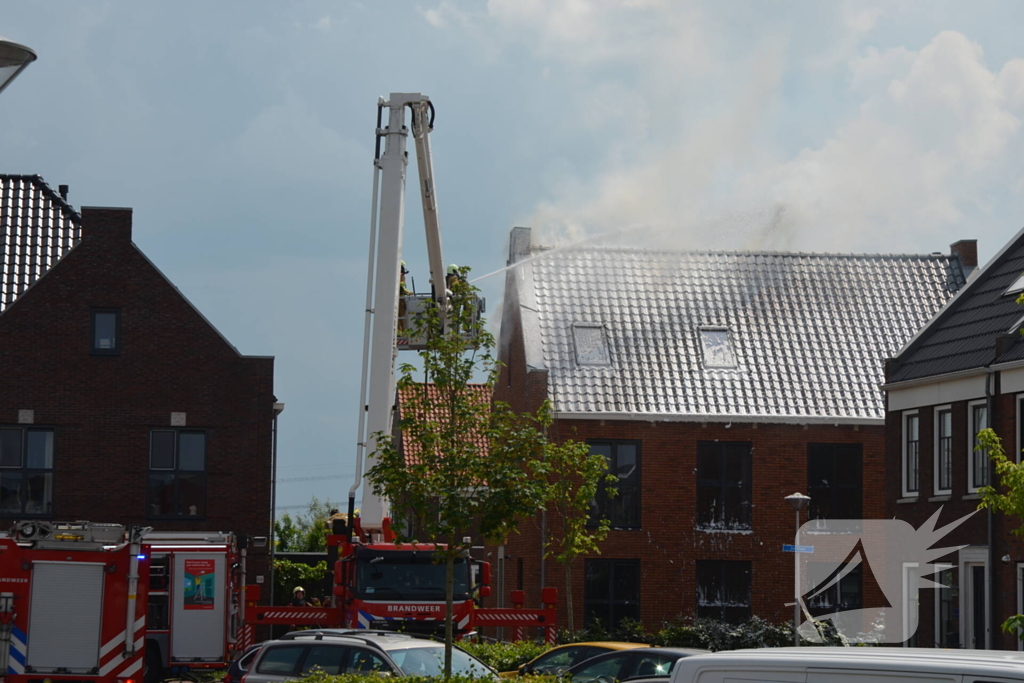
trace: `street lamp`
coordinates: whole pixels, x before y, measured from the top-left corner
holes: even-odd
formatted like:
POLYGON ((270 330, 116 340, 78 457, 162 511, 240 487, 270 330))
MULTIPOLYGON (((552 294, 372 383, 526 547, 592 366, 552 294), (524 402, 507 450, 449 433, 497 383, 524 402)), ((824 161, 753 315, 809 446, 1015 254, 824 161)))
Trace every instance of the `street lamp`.
MULTIPOLYGON (((798 629, 801 622, 801 592, 799 570, 799 548, 794 548, 795 576, 794 611, 794 646, 800 646, 800 639, 798 629)), ((796 514, 796 520, 794 544, 799 545, 799 535, 801 511, 807 507, 811 498, 801 493, 797 492, 783 498, 792 506, 796 514)))
POLYGON ((37 57, 34 51, 27 47, 7 40, 0 36, 0 93, 37 57))

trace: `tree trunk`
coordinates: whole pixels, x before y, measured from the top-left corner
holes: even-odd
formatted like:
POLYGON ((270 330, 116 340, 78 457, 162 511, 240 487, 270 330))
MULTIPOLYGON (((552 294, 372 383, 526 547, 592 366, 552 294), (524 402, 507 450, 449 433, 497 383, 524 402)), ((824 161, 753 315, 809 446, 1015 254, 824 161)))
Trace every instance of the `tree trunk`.
POLYGON ((454 536, 449 541, 448 549, 446 555, 446 599, 444 674, 445 681, 451 678, 453 639, 453 606, 454 584, 454 536))
POLYGON ((572 566, 570 561, 564 564, 565 569, 566 591, 566 610, 568 630, 571 635, 575 631, 574 624, 573 599, 572 588, 572 566))

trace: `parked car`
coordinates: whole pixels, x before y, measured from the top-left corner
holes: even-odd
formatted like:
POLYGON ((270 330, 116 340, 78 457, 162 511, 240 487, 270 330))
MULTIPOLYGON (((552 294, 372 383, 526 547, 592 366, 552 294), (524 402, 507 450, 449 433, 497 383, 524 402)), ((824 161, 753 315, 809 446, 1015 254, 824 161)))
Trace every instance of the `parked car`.
POLYGON ((221 682, 222 683, 239 683, 251 664, 257 652, 260 650, 264 643, 263 642, 248 646, 240 656, 231 661, 221 682))
POLYGON ((881 647, 801 647, 797 648, 769 648, 718 652, 683 661, 676 666, 670 683, 723 683, 727 681, 800 681, 808 683, 859 683, 900 681, 906 683, 1008 683, 1012 681, 1024 681, 1024 652, 988 650, 881 647))
POLYGON ((570 668, 564 675, 574 683, 614 683, 618 681, 630 681, 634 683, 667 683, 677 662, 681 659, 695 655, 707 654, 707 650, 688 648, 660 647, 610 652, 591 658, 570 668))
MULTIPOLYGON (((443 676, 444 654, 444 643, 413 635, 384 631, 345 629, 321 629, 288 633, 279 640, 266 642, 256 655, 242 683, 277 683, 303 677, 318 669, 330 675, 347 674, 372 674, 396 676, 443 676)), ((468 653, 456 647, 452 653, 452 674, 496 680, 498 676, 494 670, 468 653)))
POLYGON ((519 675, 558 675, 563 673, 573 666, 596 656, 607 652, 650 647, 646 644, 609 641, 571 643, 557 646, 543 653, 532 660, 519 666, 517 670, 499 673, 500 677, 513 677, 519 675))

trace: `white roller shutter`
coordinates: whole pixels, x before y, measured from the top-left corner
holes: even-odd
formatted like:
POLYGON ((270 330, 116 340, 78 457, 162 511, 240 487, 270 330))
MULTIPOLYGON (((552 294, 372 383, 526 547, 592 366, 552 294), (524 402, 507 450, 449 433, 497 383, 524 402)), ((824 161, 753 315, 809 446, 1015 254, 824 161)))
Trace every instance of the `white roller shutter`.
POLYGON ((31 600, 27 652, 27 664, 39 672, 49 672, 63 667, 73 673, 85 672, 98 667, 102 617, 102 604, 104 573, 104 564, 35 562, 32 571, 31 600))

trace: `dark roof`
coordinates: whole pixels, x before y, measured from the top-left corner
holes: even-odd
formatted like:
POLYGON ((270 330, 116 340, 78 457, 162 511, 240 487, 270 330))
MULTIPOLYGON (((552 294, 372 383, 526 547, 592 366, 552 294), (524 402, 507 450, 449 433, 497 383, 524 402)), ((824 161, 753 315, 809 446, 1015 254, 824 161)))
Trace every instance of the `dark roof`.
POLYGON ((62 197, 48 186, 41 176, 0 174, 0 313, 4 310, 73 247, 77 244, 81 237, 81 217, 62 197))
POLYGON ((1017 332, 1024 317, 1024 307, 1016 303, 1017 294, 1006 294, 1006 290, 1024 273, 1024 231, 1022 231, 959 293, 957 297, 926 326, 890 366, 888 382, 892 383, 929 377, 985 367, 996 361, 996 338, 1013 333, 1007 340, 1008 347, 998 360, 1002 362, 1024 359, 1024 343, 1017 332))
POLYGON ((758 252, 694 252, 585 245, 548 251, 526 247, 513 277, 517 291, 505 301, 519 303, 527 366, 548 371, 548 390, 557 414, 627 419, 750 420, 795 422, 824 421, 876 422, 884 418, 884 363, 945 305, 965 281, 959 258, 945 254, 871 255, 758 252), (731 345, 722 363, 716 354, 716 345, 731 345))

